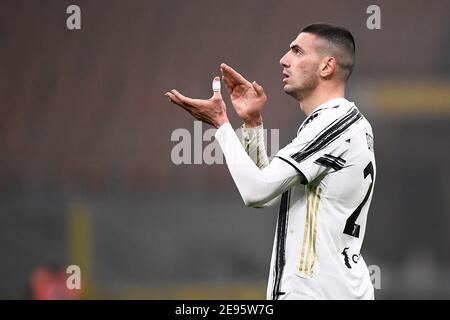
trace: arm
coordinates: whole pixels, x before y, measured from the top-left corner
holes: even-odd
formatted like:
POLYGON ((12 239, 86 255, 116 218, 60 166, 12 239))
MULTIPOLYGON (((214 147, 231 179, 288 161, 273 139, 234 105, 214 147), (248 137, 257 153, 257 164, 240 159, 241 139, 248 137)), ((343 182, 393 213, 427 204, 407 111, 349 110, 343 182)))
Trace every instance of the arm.
POLYGON ((246 152, 257 166, 258 168, 262 169, 267 166, 269 162, 265 148, 264 139, 263 125, 258 126, 253 128, 249 128, 244 125, 240 127, 242 133, 241 142, 246 152))
MULTIPOLYGON (((266 152, 264 142, 262 112, 263 107, 267 100, 267 97, 262 87, 255 82, 251 83, 231 67, 223 63, 221 66, 222 77, 226 88, 229 93, 234 108, 237 113, 244 123, 242 127, 242 143, 246 152, 260 169, 265 168, 269 163, 266 152)), ((281 195, 280 195, 258 207, 270 206, 277 202, 281 195)))
POLYGON ((234 131, 229 123, 224 123, 217 131, 215 136, 222 149, 226 159, 229 170, 245 204, 251 207, 260 207, 275 198, 281 194, 294 184, 300 182, 301 178, 298 172, 291 166, 282 160, 276 158, 262 170, 258 168, 245 151, 234 131))
MULTIPOLYGON (((263 125, 255 127, 247 127, 245 124, 241 126, 241 143, 244 149, 249 156, 259 169, 263 169, 269 165, 269 161, 267 155, 264 142, 264 138, 263 125)), ((266 203, 262 203, 256 207, 260 208, 271 206, 278 202, 281 196, 281 194, 266 203)))
POLYGON ((176 90, 172 90, 166 93, 166 95, 170 101, 186 110, 196 118, 212 125, 219 129, 216 133, 216 138, 220 144, 226 158, 228 167, 233 178, 244 201, 247 206, 258 207, 274 198, 286 190, 295 183, 300 181, 301 177, 293 167, 279 159, 275 159, 268 165, 261 170, 256 165, 245 151, 228 120, 226 112, 226 106, 221 96, 220 90, 214 90, 213 97, 207 100, 193 99, 184 96, 176 90))

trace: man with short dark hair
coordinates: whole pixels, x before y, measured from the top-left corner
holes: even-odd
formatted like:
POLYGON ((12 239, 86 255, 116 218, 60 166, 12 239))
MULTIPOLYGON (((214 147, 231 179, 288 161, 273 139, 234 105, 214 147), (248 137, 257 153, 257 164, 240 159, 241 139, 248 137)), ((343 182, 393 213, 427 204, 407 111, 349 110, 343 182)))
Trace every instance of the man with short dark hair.
POLYGON ((229 170, 246 205, 253 207, 265 207, 281 199, 267 291, 267 299, 374 299, 374 292, 368 269, 360 253, 376 174, 372 127, 353 103, 345 99, 345 84, 353 69, 355 53, 355 44, 352 34, 343 27, 322 23, 318 23, 304 27, 280 61, 282 68, 284 91, 298 101, 300 109, 307 115, 292 142, 278 152, 269 164, 264 146, 261 111, 267 99, 262 87, 255 82, 251 83, 227 64, 221 64, 222 77, 235 109, 243 121, 243 138, 240 142, 227 119, 226 108, 216 82, 213 96, 210 100, 189 99, 173 89, 166 94, 171 101, 187 110, 195 117, 218 128, 215 136, 225 155, 229 170))

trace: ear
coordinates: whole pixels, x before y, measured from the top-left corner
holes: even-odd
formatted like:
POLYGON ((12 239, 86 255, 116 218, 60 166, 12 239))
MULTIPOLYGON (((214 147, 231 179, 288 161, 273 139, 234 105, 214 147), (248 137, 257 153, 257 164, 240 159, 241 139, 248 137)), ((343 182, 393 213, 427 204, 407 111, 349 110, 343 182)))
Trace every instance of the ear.
POLYGON ((320 70, 320 74, 323 78, 327 78, 333 75, 336 71, 337 67, 336 60, 335 58, 331 56, 326 56, 328 57, 324 57, 320 70))

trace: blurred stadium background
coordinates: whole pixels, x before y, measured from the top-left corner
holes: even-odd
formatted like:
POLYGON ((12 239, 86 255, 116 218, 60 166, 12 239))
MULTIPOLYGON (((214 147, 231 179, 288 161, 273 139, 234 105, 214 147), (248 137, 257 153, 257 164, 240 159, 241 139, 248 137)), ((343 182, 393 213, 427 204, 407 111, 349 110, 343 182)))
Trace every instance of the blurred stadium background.
MULTIPOLYGON (((225 165, 175 165, 171 160, 171 150, 178 143, 171 140, 172 131, 183 127, 193 133, 193 118, 167 102, 162 94, 173 87, 192 97, 210 97, 210 79, 218 74, 220 62, 226 62, 263 85, 270 99, 264 113, 266 129, 280 129, 280 148, 291 140, 304 117, 293 100, 283 93, 278 62, 303 25, 319 21, 341 24, 353 31, 357 44, 357 64, 348 89, 348 99, 355 101, 374 127, 378 174, 362 253, 368 265, 378 265, 381 269, 381 289, 376 291, 376 298, 383 299, 450 298, 450 156, 449 147, 450 105, 450 1, 443 1, 250 1, 137 1, 62 1, 3 0, 0 14, 0 299, 56 298, 243 299, 264 297, 278 207, 256 210, 244 206, 225 165), (71 295, 63 290, 66 266, 79 264, 82 274, 82 290, 71 295), (80 5, 82 14, 82 31, 69 31, 66 27, 66 7, 71 4, 80 5), (381 30, 368 30, 366 8, 377 3, 381 9, 381 30)), ((230 117, 235 128, 241 124, 228 103, 230 117)))

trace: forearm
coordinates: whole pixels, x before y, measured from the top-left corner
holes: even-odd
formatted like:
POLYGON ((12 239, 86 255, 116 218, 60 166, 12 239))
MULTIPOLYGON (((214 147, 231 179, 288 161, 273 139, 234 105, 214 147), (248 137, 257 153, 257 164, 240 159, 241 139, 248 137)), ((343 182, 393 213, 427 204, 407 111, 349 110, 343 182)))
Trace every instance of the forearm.
MULTIPOLYGON (((265 144, 263 124, 261 119, 260 125, 255 126, 244 124, 241 127, 241 142, 246 152, 258 168, 262 169, 269 165, 269 161, 266 150, 265 144)), ((267 207, 277 203, 282 194, 265 203, 256 207, 267 207)))
POLYGON ((263 125, 261 125, 254 127, 249 128, 244 125, 241 126, 241 142, 246 152, 257 166, 261 169, 267 166, 269 162, 266 151, 264 140, 264 134, 263 125))
POLYGON ((239 140, 230 124, 226 123, 218 129, 215 136, 222 149, 226 159, 229 170, 245 204, 252 207, 259 207, 275 198, 290 187, 293 184, 299 181, 298 173, 292 167, 281 160, 276 158, 262 170, 255 164, 246 152, 239 140))

